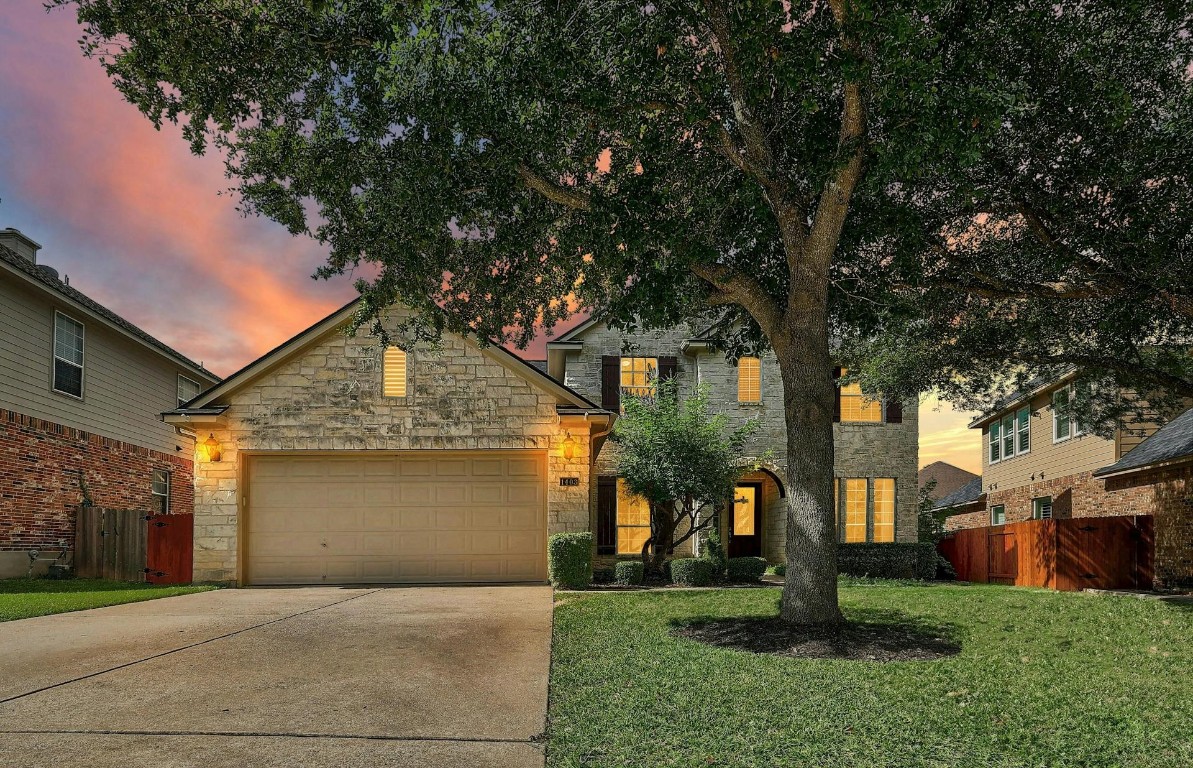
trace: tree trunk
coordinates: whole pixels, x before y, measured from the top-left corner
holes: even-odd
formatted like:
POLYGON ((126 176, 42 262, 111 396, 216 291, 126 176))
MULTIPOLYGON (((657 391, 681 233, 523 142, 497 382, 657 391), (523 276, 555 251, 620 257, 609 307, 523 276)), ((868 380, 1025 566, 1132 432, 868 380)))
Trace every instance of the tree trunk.
POLYGON ((672 543, 676 526, 673 504, 650 504, 652 535, 644 546, 642 555, 645 573, 663 576, 665 563, 672 550, 672 543))
POLYGON ((825 303, 812 296, 804 296, 795 322, 790 321, 783 339, 773 344, 782 375, 787 441, 787 476, 786 573, 781 602, 781 619, 792 623, 837 625, 842 621, 837 594, 837 536, 833 505, 834 457, 833 418, 836 394, 828 337, 825 303))

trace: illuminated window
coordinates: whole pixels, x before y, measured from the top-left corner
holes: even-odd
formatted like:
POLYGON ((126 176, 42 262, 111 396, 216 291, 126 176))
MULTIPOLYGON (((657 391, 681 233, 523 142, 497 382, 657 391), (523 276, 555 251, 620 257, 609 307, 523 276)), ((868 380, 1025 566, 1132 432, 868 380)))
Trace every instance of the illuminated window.
POLYGON ((630 395, 640 397, 654 397, 656 393, 656 385, 658 374, 658 358, 636 357, 621 357, 620 362, 620 389, 622 395, 630 395))
POLYGON ((738 486, 735 490, 733 525, 733 536, 756 536, 755 525, 755 512, 757 500, 757 488, 753 486, 738 486))
POLYGON ((866 542, 867 514, 867 480, 863 478, 846 478, 845 483, 845 519, 844 542, 849 543, 866 542))
POLYGON ((387 347, 384 352, 383 361, 383 389, 385 397, 401 398, 407 395, 407 356, 406 352, 396 347, 387 347))
POLYGON ((738 402, 748 402, 752 403, 761 401, 760 386, 760 360, 756 357, 741 357, 738 362, 738 402))
POLYGON ((895 530, 895 480, 891 478, 875 478, 874 483, 873 514, 874 518, 873 531, 873 542, 893 542, 895 530))
POLYGON ((648 501, 644 498, 631 493, 622 478, 617 479, 617 554, 636 555, 641 553, 644 544, 650 537, 650 511, 648 501))
MULTIPOLYGON (((841 411, 841 422, 883 422, 881 401, 867 398, 863 393, 859 383, 855 382, 851 384, 842 385, 840 389, 841 411)), ((848 368, 840 370, 843 377, 848 373, 848 368)))

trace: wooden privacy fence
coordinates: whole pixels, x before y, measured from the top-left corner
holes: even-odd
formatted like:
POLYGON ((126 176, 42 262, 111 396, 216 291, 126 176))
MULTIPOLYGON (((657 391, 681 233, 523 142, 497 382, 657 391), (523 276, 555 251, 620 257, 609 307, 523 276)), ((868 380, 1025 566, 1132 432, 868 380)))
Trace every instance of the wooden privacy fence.
POLYGON ((1152 585, 1154 549, 1153 520, 1151 516, 1112 517, 1035 520, 990 527, 958 530, 941 540, 937 549, 952 564, 959 580, 1051 588, 1063 591, 1075 591, 1087 588, 1110 589, 1134 588, 1150 589, 1152 585))
POLYGON ((157 515, 135 510, 115 510, 89 506, 82 506, 77 519, 74 558, 74 572, 78 577, 161 584, 184 584, 191 582, 193 559, 193 514, 157 515))

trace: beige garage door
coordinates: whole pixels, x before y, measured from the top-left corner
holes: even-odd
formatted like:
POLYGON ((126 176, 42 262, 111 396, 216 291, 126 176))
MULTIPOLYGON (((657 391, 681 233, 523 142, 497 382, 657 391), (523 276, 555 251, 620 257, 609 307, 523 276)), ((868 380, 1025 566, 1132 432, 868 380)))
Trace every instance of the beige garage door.
POLYGON ((290 584, 545 581, 546 577, 546 456, 538 451, 479 452, 424 451, 401 454, 326 456, 258 456, 250 459, 246 539, 246 581, 251 584, 290 584))

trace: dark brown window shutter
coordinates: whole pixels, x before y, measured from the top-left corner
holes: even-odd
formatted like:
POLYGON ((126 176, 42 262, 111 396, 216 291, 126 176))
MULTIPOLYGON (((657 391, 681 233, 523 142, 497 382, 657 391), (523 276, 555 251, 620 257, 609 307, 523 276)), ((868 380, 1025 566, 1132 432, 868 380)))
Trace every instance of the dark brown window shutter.
POLYGON ((677 357, 671 356, 665 357, 658 357, 658 375, 660 380, 673 378, 677 375, 678 369, 677 357))
POLYGON ((620 412, 620 356, 602 356, 602 387, 601 391, 602 407, 608 410, 616 412, 620 412))
POLYGON ((598 480, 596 532, 596 549, 598 555, 611 555, 616 553, 616 516, 617 494, 617 478, 613 476, 600 476, 598 480))
POLYGON ((893 424, 901 424, 903 420, 903 409, 901 400, 897 399, 891 399, 886 402, 885 409, 885 422, 893 424))
POLYGON ((842 399, 840 386, 838 382, 842 374, 842 367, 835 367, 833 370, 833 377, 835 385, 834 422, 839 424, 842 414, 842 399))

